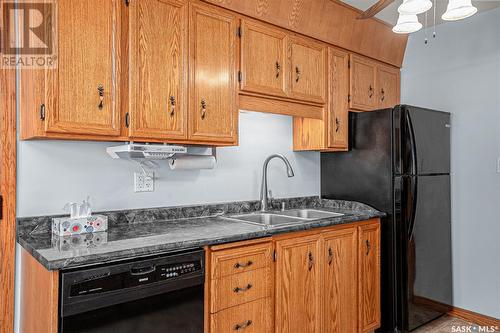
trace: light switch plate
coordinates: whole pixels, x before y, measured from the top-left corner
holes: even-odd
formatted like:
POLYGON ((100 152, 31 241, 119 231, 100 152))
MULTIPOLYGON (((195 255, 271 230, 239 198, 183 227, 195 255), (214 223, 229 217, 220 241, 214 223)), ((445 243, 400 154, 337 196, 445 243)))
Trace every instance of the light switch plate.
POLYGON ((135 172, 134 175, 134 191, 137 192, 153 192, 154 190, 154 173, 152 172, 145 173, 141 172, 135 172))

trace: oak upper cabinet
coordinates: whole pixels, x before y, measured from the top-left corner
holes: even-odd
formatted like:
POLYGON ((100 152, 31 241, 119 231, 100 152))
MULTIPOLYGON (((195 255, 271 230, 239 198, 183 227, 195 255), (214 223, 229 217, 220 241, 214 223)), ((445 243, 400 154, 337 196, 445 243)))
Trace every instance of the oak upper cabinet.
POLYGON ((243 19, 240 26, 241 44, 241 79, 240 88, 242 91, 286 97, 286 93, 285 89, 287 74, 288 73, 285 54, 287 35, 279 29, 244 19, 243 19))
POLYGON ((351 55, 350 62, 350 108, 353 109, 363 111, 375 110, 378 104, 376 90, 376 63, 366 58, 355 55, 351 55))
POLYGON ((187 45, 188 11, 187 1, 173 0, 143 0, 139 1, 131 1, 129 5, 130 71, 130 120, 129 131, 130 137, 135 138, 166 140, 187 138, 187 45))
POLYGON ((346 229, 336 230, 323 233, 324 246, 322 247, 323 255, 323 291, 322 295, 323 307, 323 321, 321 333, 330 333, 357 332, 357 316, 358 312, 357 299, 357 282, 358 277, 357 256, 357 228, 348 228, 346 229))
POLYGON ((381 276, 380 265, 380 224, 377 219, 372 223, 358 227, 358 249, 359 293, 358 298, 359 306, 359 332, 364 333, 371 332, 380 326, 381 306, 380 292, 381 292, 380 280, 381 276))
POLYGON ((348 150, 348 113, 349 107, 348 103, 349 85, 349 70, 348 66, 349 60, 349 53, 333 48, 329 48, 328 55, 328 89, 329 101, 327 119, 327 148, 333 148, 337 150, 348 150))
POLYGON ((327 48, 324 44, 300 37, 290 37, 289 42, 288 49, 290 65, 289 84, 289 93, 290 97, 300 100, 321 103, 325 103, 326 87, 326 66, 327 48))
POLYGON ((400 103, 400 70, 394 67, 383 65, 377 65, 377 96, 378 100, 379 108, 391 108, 400 103))
MULTIPOLYGON (((124 3, 119 0, 104 1, 100 0, 77 1, 71 0, 61 0, 57 2, 58 7, 57 34, 57 68, 46 70, 46 77, 44 99, 34 108, 41 108, 41 118, 45 118, 45 131, 54 133, 115 136, 120 135, 120 104, 119 95, 120 83, 119 79, 120 65, 118 49, 120 44, 120 26, 115 23, 120 21, 120 6, 124 3)), ((25 90, 23 94, 30 94, 25 90)))
POLYGON ((296 332, 307 333, 319 333, 321 311, 320 296, 321 292, 320 287, 320 235, 312 235, 281 239, 276 242, 276 282, 275 333, 292 333, 296 332))
POLYGON ((188 138, 193 141, 236 143, 237 139, 237 118, 238 114, 236 77, 237 73, 236 63, 237 47, 237 20, 231 13, 206 6, 191 4, 190 9, 189 35, 190 45, 190 64, 189 68, 190 82, 190 96, 188 117, 190 122, 188 138))

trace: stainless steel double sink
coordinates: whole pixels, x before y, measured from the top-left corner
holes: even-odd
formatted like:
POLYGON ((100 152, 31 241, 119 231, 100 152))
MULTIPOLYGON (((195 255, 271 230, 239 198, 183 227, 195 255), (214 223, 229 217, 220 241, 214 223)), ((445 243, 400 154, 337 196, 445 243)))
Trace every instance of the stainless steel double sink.
POLYGON ((344 214, 314 209, 295 209, 291 210, 288 210, 276 212, 260 212, 236 215, 229 216, 225 216, 225 218, 262 226, 269 228, 272 228, 303 223, 314 220, 343 216, 344 214))

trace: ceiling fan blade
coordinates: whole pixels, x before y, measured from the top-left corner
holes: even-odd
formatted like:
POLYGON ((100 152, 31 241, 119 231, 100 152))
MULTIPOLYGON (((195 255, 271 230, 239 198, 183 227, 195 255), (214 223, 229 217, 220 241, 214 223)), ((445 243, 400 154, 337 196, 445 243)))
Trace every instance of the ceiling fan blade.
POLYGON ((379 1, 361 14, 358 18, 359 19, 367 19, 373 17, 385 8, 394 2, 396 0, 379 0, 379 1))

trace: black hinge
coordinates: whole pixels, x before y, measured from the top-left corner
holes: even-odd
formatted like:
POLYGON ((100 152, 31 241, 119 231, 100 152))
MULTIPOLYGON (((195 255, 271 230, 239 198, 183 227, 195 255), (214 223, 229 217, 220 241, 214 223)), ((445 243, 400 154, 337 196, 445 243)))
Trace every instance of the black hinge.
POLYGON ((351 102, 351 96, 349 93, 348 98, 348 102, 351 102))
POLYGON ((128 128, 130 124, 129 114, 128 111, 125 115, 125 124, 127 128, 128 128))
POLYGON ((242 82, 242 72, 240 71, 238 71, 238 82, 242 82))
POLYGON ((277 260, 277 255, 276 250, 273 250, 273 261, 276 262, 277 260))
POLYGON ((242 30, 241 26, 237 28, 237 35, 240 39, 242 36, 242 30))
POLYGON ((3 197, 4 196, 0 195, 0 220, 3 220, 3 197))
POLYGON ((125 0, 125 5, 128 7, 130 3, 130 0, 125 0))
POLYGON ((46 115, 45 108, 45 104, 41 104, 40 109, 40 118, 43 122, 45 119, 46 115))

